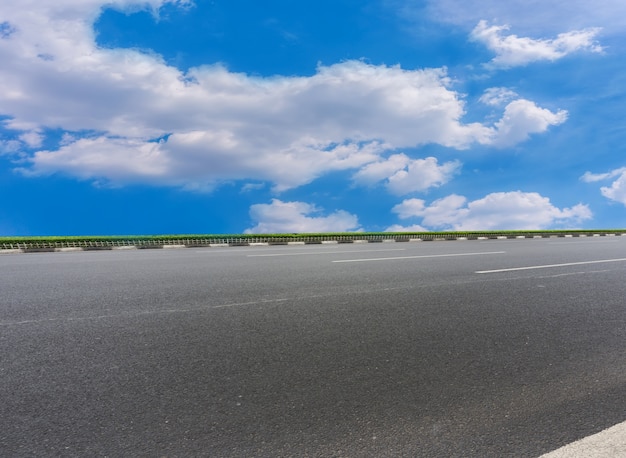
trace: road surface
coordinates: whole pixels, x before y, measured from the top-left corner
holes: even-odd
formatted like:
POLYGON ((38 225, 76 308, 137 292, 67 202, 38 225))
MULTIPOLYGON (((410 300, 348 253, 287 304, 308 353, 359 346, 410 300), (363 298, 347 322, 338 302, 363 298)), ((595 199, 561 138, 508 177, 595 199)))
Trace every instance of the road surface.
POLYGON ((311 456, 536 457, 626 421, 626 237, 387 243, 25 254, 0 255, 0 456, 311 456))

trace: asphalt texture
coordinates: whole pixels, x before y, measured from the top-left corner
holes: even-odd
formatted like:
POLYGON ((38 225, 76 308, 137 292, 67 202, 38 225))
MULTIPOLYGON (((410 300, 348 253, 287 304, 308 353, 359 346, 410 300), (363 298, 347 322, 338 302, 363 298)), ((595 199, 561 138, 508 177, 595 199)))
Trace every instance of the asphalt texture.
POLYGON ((392 243, 20 254, 0 255, 0 456, 222 457, 259 456, 363 457, 370 456, 459 457, 534 457, 626 421, 626 236, 601 238, 392 243))

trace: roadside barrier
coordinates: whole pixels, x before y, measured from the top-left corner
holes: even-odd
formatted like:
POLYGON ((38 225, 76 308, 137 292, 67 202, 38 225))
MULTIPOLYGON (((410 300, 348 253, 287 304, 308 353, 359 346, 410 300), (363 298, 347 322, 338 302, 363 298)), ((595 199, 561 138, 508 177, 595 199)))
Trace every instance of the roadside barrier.
POLYGON ((599 231, 595 230, 577 230, 575 231, 542 231, 442 232, 406 233, 375 233, 321 234, 236 235, 180 236, 116 237, 74 237, 0 238, 0 253, 29 252, 39 252, 129 249, 149 249, 193 247, 218 247, 302 244, 345 243, 419 242, 465 240, 484 240, 571 237, 597 237, 626 235, 626 230, 599 231))

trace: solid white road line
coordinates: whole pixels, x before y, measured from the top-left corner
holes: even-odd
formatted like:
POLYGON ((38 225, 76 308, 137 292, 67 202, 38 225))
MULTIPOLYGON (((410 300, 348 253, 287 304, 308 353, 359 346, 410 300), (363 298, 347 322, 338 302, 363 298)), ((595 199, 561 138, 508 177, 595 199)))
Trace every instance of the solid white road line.
POLYGON ((267 257, 290 256, 299 256, 314 255, 344 253, 342 254, 349 253, 376 252, 402 251, 406 250, 403 248, 399 248, 397 249, 362 250, 354 251, 321 251, 323 252, 315 251, 310 252, 302 253, 304 252, 296 253, 277 253, 263 254, 247 255, 247 257, 267 257))
POLYGON ((518 271, 540 269, 572 266, 594 264, 602 263, 621 262, 625 262, 626 258, 621 258, 617 259, 611 259, 599 260, 576 262, 558 264, 542 265, 520 267, 499 269, 480 271, 474 272, 478 274, 483 274, 496 273, 518 271))
POLYGON ((626 421, 598 433, 585 438, 543 455, 539 458, 605 458, 626 457, 626 421))
POLYGON ((379 258, 357 259, 339 260, 331 261, 334 263, 367 262, 374 261, 382 261, 399 260, 410 259, 433 258, 449 257, 472 256, 484 255, 503 254, 507 252, 503 251, 496 251, 494 252, 486 252, 464 253, 443 254, 437 255, 423 255, 413 256, 395 257, 379 258))

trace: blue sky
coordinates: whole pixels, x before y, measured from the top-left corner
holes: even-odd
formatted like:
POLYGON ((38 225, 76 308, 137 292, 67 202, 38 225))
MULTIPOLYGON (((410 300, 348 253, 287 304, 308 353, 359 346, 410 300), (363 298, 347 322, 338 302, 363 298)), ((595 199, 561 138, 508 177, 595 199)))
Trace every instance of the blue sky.
POLYGON ((0 5, 0 235, 55 235, 278 232, 612 228, 626 228, 626 4, 621 0, 586 1, 404 0, 109 0, 24 0, 0 5))

